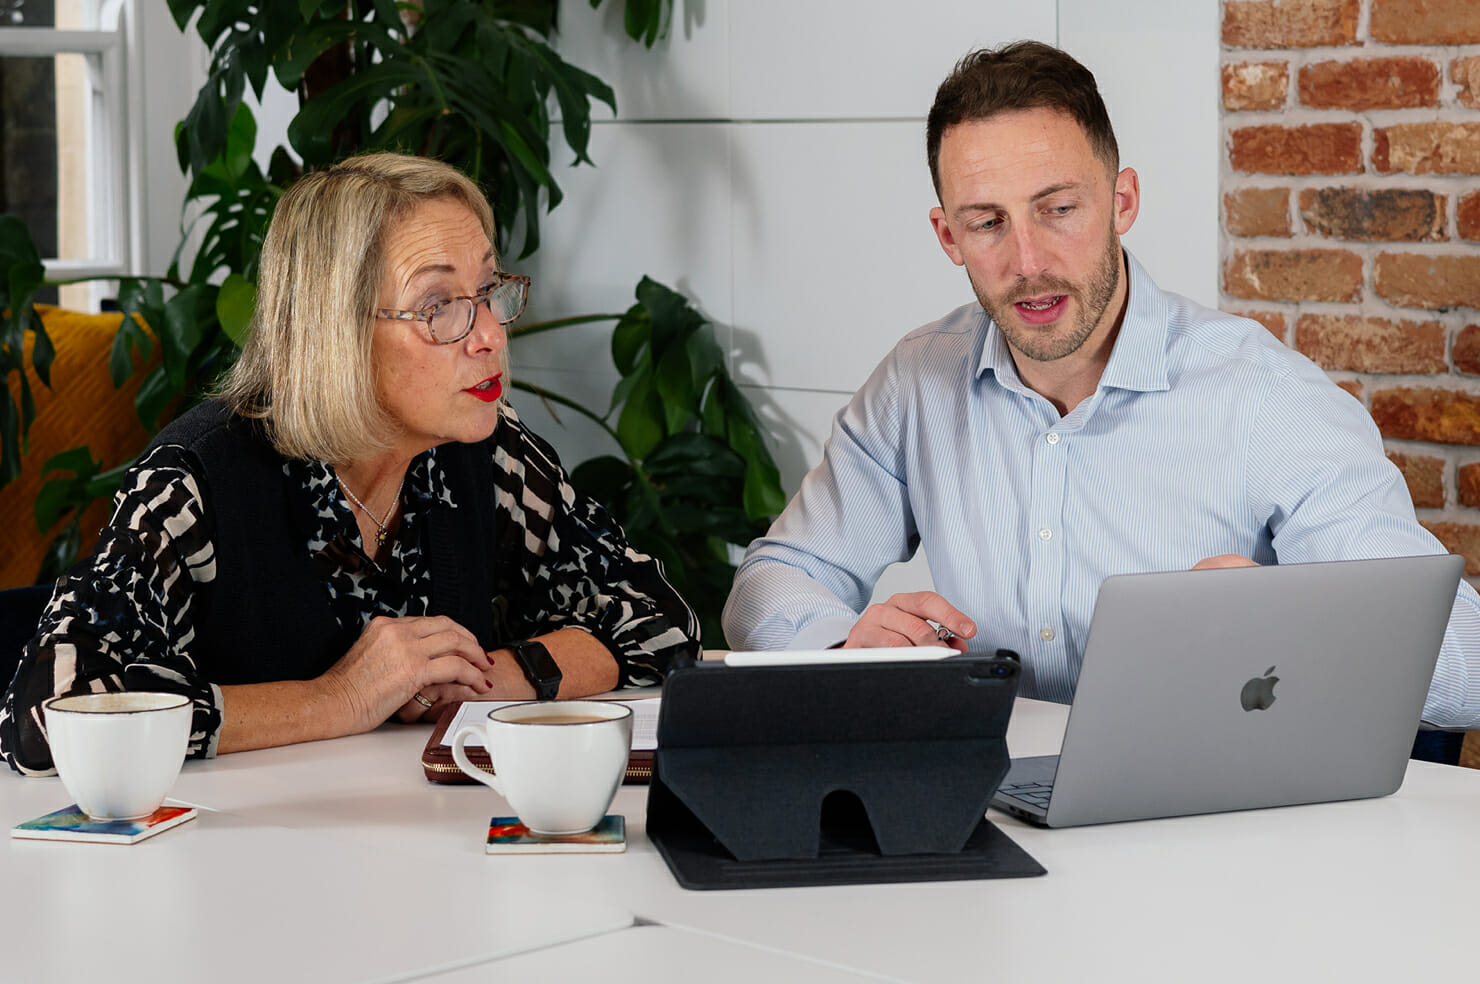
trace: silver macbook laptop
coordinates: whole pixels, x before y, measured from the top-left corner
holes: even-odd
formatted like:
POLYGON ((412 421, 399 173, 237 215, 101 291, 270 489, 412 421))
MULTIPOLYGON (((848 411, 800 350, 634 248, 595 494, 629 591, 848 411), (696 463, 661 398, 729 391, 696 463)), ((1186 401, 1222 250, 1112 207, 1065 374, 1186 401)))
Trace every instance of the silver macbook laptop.
POLYGON ((991 805, 1038 824, 1057 827, 1381 796, 1394 792, 1402 781, 1463 565, 1462 557, 1433 556, 1114 576, 1105 579, 1098 594, 1060 755, 1015 759, 991 805))

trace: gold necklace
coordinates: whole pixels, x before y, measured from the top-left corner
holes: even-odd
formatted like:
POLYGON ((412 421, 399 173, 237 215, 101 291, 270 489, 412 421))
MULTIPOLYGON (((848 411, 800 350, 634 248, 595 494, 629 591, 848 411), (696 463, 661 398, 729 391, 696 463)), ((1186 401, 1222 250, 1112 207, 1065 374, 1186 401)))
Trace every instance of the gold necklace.
POLYGON ((377 518, 343 481, 337 474, 336 478, 341 488, 351 501, 355 505, 377 525, 378 531, 375 538, 377 547, 384 546, 389 536, 388 526, 400 501, 405 479, 404 472, 394 498, 383 520, 377 518))

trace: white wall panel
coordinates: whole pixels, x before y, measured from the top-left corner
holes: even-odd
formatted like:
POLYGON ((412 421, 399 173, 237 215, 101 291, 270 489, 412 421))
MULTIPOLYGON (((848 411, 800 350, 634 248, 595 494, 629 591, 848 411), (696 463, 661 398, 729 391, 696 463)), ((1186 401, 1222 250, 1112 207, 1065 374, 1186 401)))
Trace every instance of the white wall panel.
MULTIPOLYGON (((554 447, 567 471, 598 455, 621 455, 620 446, 595 423, 566 407, 556 405, 548 406, 537 396, 517 390, 510 390, 508 398, 525 424, 554 447)), ((613 369, 597 370, 527 368, 521 362, 517 342, 512 352, 511 376, 542 387, 579 403, 598 414, 605 413, 618 377, 613 369)), ((593 355, 609 360, 604 351, 593 355)))
POLYGON ((770 448, 780 470, 783 489, 788 497, 795 493, 804 475, 821 460, 823 447, 831 431, 833 417, 847 403, 850 393, 790 390, 767 387, 743 386, 743 392, 751 401, 762 422, 770 448))
POLYGON ((142 238, 143 256, 136 257, 135 274, 163 275, 180 241, 181 208, 188 185, 178 166, 173 135, 176 124, 187 115, 206 77, 206 49, 193 27, 181 33, 165 5, 140 1, 133 8, 137 16, 136 37, 140 46, 138 76, 143 90, 136 104, 140 118, 128 121, 130 126, 142 130, 140 174, 136 176, 145 220, 142 238))
MULTIPOLYGON (((674 0, 674 24, 668 35, 648 49, 627 39, 622 26, 624 3, 610 0, 594 11, 585 0, 570 0, 562 4, 558 45, 565 58, 607 82, 614 90, 620 120, 680 119, 716 119, 730 116, 730 42, 728 26, 730 0, 674 0)), ((611 119, 612 113, 602 104, 594 112, 593 119, 611 119)))
MULTIPOLYGON (((566 199, 542 221, 542 246, 530 261, 507 260, 505 265, 534 277, 527 320, 594 312, 624 312, 634 301, 634 289, 644 273, 686 295, 716 324, 721 345, 727 347, 732 319, 729 154, 730 128, 717 124, 611 124, 594 127, 591 152, 598 166, 566 169, 559 177, 566 199)), ((591 344, 599 347, 603 366, 610 323, 528 339, 521 360, 529 366, 568 366, 572 359, 586 364, 591 344)))
POLYGON ((850 392, 858 387, 901 335, 972 298, 965 276, 942 252, 928 222, 928 210, 935 202, 923 151, 923 124, 917 121, 738 125, 734 132, 734 236, 736 372, 749 383, 850 392))
POLYGON ((806 119, 923 118, 944 75, 959 57, 976 47, 1023 37, 1053 41, 1056 16, 1052 2, 1011 2, 1007 0, 931 0, 909 4, 860 3, 855 0, 735 0, 730 5, 732 115, 738 119, 806 119))
POLYGON ((1218 306, 1218 182, 1221 141, 1218 123, 1219 87, 1218 4, 1212 0, 1192 0, 1174 5, 1163 0, 1060 0, 1060 44, 1094 72, 1116 131, 1123 165, 1133 167, 1141 178, 1141 215, 1124 241, 1163 288, 1182 294, 1210 307, 1218 306))

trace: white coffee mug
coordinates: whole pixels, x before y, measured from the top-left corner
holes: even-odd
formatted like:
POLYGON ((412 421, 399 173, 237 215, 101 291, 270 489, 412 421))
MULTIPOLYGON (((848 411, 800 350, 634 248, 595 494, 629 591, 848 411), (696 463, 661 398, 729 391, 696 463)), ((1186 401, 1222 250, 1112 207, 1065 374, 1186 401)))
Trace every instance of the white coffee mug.
POLYGON ((484 724, 460 728, 452 742, 452 757, 464 773, 498 791, 529 831, 542 836, 563 836, 588 832, 602 820, 623 778, 631 746, 632 712, 625 704, 602 701, 558 701, 509 705, 490 711, 484 724), (468 738, 482 735, 496 775, 490 775, 472 763, 463 748, 468 738))
POLYGON ((48 742, 61 781, 81 811, 98 820, 140 819, 158 810, 179 774, 187 749, 193 714, 192 700, 185 696, 166 693, 126 692, 84 694, 51 698, 43 703, 48 742))

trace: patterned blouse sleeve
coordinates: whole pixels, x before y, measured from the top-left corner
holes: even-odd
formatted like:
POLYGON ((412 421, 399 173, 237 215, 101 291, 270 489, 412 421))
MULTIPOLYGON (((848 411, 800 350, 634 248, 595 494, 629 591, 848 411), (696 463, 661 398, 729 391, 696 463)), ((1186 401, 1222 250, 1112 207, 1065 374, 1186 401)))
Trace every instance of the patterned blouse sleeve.
POLYGON ((190 696, 196 706, 188 754, 193 757, 213 756, 221 721, 221 693, 199 674, 189 652, 198 587, 214 578, 214 555, 209 523, 192 467, 182 448, 166 445, 153 450, 129 472, 91 559, 79 564, 59 580, 33 640, 27 646, 0 711, 0 755, 16 771, 30 775, 51 774, 53 767, 43 725, 41 703, 52 696, 76 693, 153 690, 190 696))
POLYGON ((660 562, 630 547, 621 529, 601 505, 573 488, 552 447, 522 426, 512 408, 505 406, 503 420, 495 435, 496 512, 504 551, 517 551, 531 609, 524 614, 536 634, 571 626, 589 631, 617 657, 621 687, 660 684, 670 668, 695 660, 700 653, 699 628, 694 613, 665 579, 660 562))

